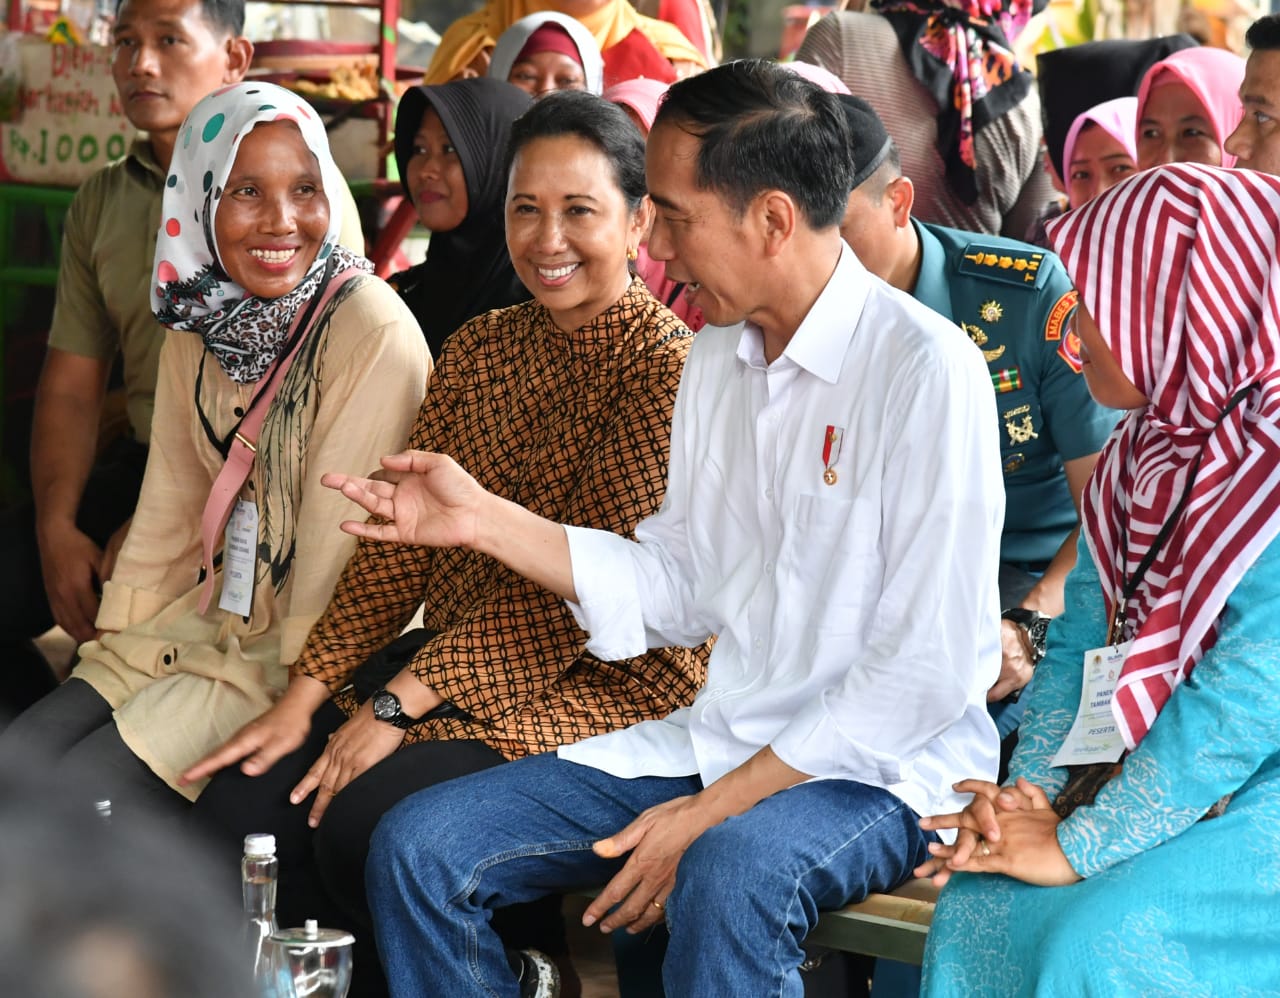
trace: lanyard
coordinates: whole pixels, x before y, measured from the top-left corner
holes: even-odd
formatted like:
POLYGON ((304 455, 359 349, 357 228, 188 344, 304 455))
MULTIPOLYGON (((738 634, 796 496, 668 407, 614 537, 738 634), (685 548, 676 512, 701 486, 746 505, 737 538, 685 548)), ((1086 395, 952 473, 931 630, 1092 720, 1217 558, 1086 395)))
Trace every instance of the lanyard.
MULTIPOLYGON (((1188 501, 1197 476, 1204 452, 1203 448, 1196 456, 1180 498, 1133 574, 1122 586, 1120 598, 1117 602, 1108 631, 1107 645, 1119 645, 1123 632, 1127 605, 1179 521, 1188 501)), ((1215 422, 1210 432, 1218 426, 1247 396, 1254 386, 1250 384, 1236 392, 1215 422)), ((1119 555, 1122 560, 1127 549, 1127 523, 1122 523, 1119 555)))
MULTIPOLYGON (((196 411, 206 437, 225 462, 230 452, 230 447, 244 420, 255 407, 267 400, 263 388, 270 379, 271 367, 257 383, 257 387, 246 410, 225 436, 219 438, 203 408, 201 400, 205 363, 209 353, 207 348, 201 356, 195 387, 195 401, 196 411)), ((305 311, 277 355, 277 358, 289 355, 306 332, 319 302, 333 275, 335 266, 335 258, 331 255, 327 261, 316 291, 309 300, 305 311)))

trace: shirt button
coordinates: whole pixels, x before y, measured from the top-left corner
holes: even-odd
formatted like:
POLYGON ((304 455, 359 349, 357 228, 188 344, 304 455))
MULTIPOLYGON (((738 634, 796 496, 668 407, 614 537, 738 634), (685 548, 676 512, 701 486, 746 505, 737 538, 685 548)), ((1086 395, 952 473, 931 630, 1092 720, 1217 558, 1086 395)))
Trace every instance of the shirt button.
POLYGON ((766 562, 763 567, 765 574, 772 575, 775 567, 773 562, 766 562))
POLYGON ((762 638, 756 637, 753 641, 753 645, 756 649, 760 649, 763 644, 762 638))
POLYGON ((766 499, 772 501, 774 497, 774 491, 771 487, 766 489, 764 494, 766 499))

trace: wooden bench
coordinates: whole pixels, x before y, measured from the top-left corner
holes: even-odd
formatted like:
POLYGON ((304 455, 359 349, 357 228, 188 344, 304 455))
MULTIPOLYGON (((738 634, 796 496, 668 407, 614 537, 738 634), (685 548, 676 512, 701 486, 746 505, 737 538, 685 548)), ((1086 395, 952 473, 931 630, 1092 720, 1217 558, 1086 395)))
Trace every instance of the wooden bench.
POLYGON ((914 879, 889 894, 872 894, 862 901, 839 910, 822 914, 817 925, 806 939, 806 945, 885 958, 917 965, 922 963, 926 936, 933 916, 938 890, 928 879, 914 879))
MULTIPOLYGON (((930 926, 939 889, 926 879, 913 879, 889 894, 871 894, 865 900, 836 911, 822 913, 817 925, 805 940, 807 946, 884 958, 916 965, 922 964, 926 936, 930 926)), ((573 892, 592 899, 599 894, 599 888, 573 892)))

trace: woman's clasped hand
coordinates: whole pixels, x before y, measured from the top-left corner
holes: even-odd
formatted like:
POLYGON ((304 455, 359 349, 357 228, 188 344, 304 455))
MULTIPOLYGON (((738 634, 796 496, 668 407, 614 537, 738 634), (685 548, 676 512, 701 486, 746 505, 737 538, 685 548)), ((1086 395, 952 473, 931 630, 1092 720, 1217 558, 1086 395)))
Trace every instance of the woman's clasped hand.
POLYGON ((951 844, 936 842, 928 846, 932 857, 914 871, 917 877, 928 877, 939 887, 944 886, 954 872, 1002 873, 1030 883, 1046 886, 1070 884, 1080 879, 1058 845, 1055 832, 1060 821, 1043 789, 1024 779, 1018 779, 1015 784, 1005 787, 982 780, 967 780, 955 785, 956 791, 974 794, 972 802, 961 812, 921 818, 921 827, 927 831, 955 830, 957 839, 951 844))

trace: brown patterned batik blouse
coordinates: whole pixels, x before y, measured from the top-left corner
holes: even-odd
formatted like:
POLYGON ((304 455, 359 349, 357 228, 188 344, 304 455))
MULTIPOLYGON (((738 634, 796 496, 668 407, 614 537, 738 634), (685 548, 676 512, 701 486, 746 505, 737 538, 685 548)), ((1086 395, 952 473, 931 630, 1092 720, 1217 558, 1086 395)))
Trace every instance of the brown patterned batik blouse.
MULTIPOLYGON (((672 408, 692 334, 635 280, 621 299, 586 326, 569 334, 556 327, 546 309, 535 301, 488 313, 468 322, 448 339, 412 433, 410 447, 450 455, 486 488, 555 521, 631 534, 639 521, 657 510, 664 492, 672 408)), ((624 661, 603 663, 584 651, 586 637, 561 599, 486 556, 461 549, 423 549, 361 540, 293 670, 326 682, 348 714, 356 707, 347 685, 352 669, 398 634, 425 599, 424 627, 438 632, 410 663, 418 678, 475 719, 430 719, 410 730, 407 741, 477 737, 512 759, 668 713, 689 703, 705 678, 706 649, 661 649, 624 661)))

